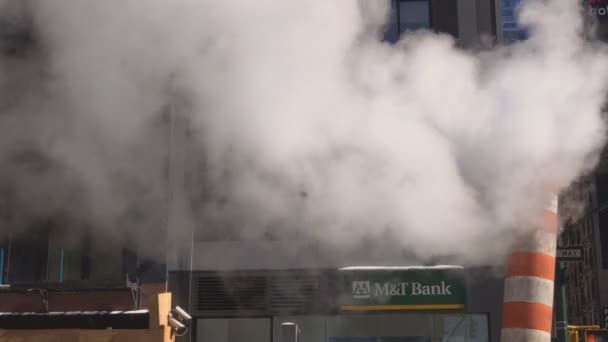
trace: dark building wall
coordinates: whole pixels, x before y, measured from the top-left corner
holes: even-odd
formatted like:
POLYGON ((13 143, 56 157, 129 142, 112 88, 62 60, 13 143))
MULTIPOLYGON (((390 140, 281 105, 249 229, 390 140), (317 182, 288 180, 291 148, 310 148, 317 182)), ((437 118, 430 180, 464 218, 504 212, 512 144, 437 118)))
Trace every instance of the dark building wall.
POLYGON ((583 249, 583 260, 578 262, 567 262, 564 271, 564 279, 566 288, 568 323, 572 325, 604 325, 602 309, 608 301, 608 253, 608 211, 600 209, 608 200, 608 178, 606 172, 606 153, 604 153, 600 164, 594 173, 581 179, 560 194, 560 215, 564 221, 564 230, 560 236, 560 245, 580 245, 583 249))
POLYGON ((504 273, 499 270, 487 267, 466 269, 467 299, 467 311, 474 313, 488 313, 489 319, 489 328, 490 342, 500 341, 500 333, 502 321, 502 312, 504 288, 504 278, 500 275, 504 273))
POLYGON ((496 2, 500 0, 476 0, 477 8, 477 24, 478 34, 481 36, 496 37, 497 33, 497 9, 496 2))
MULTIPOLYGON (((608 268, 608 211, 602 211, 598 213, 599 225, 599 236, 601 247, 601 263, 600 267, 604 269, 608 268)), ((596 176, 596 185, 597 199, 598 205, 608 202, 608 173, 601 173, 596 176)))
POLYGON ((79 291, 49 292, 45 297, 49 307, 45 307, 42 295, 36 291, 23 291, 21 292, 9 290, 0 291, 0 312, 36 312, 40 313, 48 311, 53 312, 78 311, 125 311, 135 309, 135 302, 131 291, 128 289, 93 291, 79 291))

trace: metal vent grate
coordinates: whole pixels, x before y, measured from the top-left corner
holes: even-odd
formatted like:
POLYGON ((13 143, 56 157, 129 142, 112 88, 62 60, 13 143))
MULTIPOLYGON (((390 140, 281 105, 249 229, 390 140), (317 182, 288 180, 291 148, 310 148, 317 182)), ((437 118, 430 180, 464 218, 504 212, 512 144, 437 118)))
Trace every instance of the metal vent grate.
POLYGON ((312 312, 319 309, 322 295, 322 275, 308 272, 290 270, 292 271, 258 271, 236 272, 201 272, 194 276, 196 292, 195 304, 199 316, 213 316, 221 315, 225 316, 242 315, 270 315, 280 313, 288 313, 292 314, 312 312))
POLYGON ((270 282, 270 302, 271 310, 277 312, 303 312, 311 310, 315 305, 319 296, 320 289, 318 276, 298 274, 281 274, 272 278, 270 282))
POLYGON ((197 308, 199 312, 263 312, 267 310, 267 279, 263 276, 253 276, 234 274, 210 274, 198 277, 197 292, 197 308))

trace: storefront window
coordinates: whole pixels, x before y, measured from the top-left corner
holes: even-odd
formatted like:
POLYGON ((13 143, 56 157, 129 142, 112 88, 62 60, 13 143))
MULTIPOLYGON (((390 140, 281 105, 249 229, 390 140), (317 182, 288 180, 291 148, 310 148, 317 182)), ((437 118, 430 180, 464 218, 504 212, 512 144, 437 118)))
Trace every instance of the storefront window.
POLYGON ((273 322, 273 342, 282 342, 280 333, 281 325, 287 322, 297 324, 300 333, 298 342, 318 342, 322 341, 333 342, 429 342, 433 341, 452 342, 489 342, 489 336, 487 315, 483 314, 431 314, 395 313, 389 314, 322 316, 287 317, 274 317, 273 322))

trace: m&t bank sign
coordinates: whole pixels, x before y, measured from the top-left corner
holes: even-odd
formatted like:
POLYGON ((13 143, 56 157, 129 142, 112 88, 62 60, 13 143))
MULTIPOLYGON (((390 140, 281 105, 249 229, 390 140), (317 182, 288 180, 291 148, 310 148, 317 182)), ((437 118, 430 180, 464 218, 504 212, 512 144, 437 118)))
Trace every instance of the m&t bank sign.
POLYGON ((396 296, 407 296, 442 295, 452 295, 451 286, 444 281, 440 281, 440 285, 424 285, 423 283, 415 282, 387 283, 370 283, 370 281, 353 281, 352 284, 353 294, 353 298, 363 298, 396 296))
POLYGON ((466 292, 463 279, 463 270, 455 268, 389 268, 365 269, 350 268, 341 272, 340 310, 345 311, 409 310, 465 310, 466 292))

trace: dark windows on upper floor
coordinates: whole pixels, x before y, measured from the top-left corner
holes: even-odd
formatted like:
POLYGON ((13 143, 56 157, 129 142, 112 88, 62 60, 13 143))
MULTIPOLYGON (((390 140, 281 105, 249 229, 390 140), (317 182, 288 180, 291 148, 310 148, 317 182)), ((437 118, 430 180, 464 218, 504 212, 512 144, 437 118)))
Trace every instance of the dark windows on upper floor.
POLYGON ((386 28, 384 34, 384 40, 391 43, 397 42, 402 34, 422 29, 428 29, 440 33, 446 33, 452 35, 455 39, 459 40, 458 1, 452 0, 390 0, 390 12, 386 28))
POLYGON ((26 233, 12 234, 0 240, 0 284, 39 284, 43 283, 54 284, 75 284, 81 283, 92 284, 125 284, 128 276, 130 281, 138 280, 142 282, 161 283, 165 281, 166 275, 164 255, 160 250, 158 256, 143 257, 133 250, 133 246, 127 242, 121 243, 110 239, 99 232, 93 232, 84 228, 78 231, 67 232, 55 227, 43 226, 36 229, 28 229, 26 233))
POLYGON ((385 33, 384 39, 389 42, 393 43, 399 40, 402 33, 413 31, 420 29, 431 29, 430 0, 391 0, 391 6, 388 23, 385 33))

